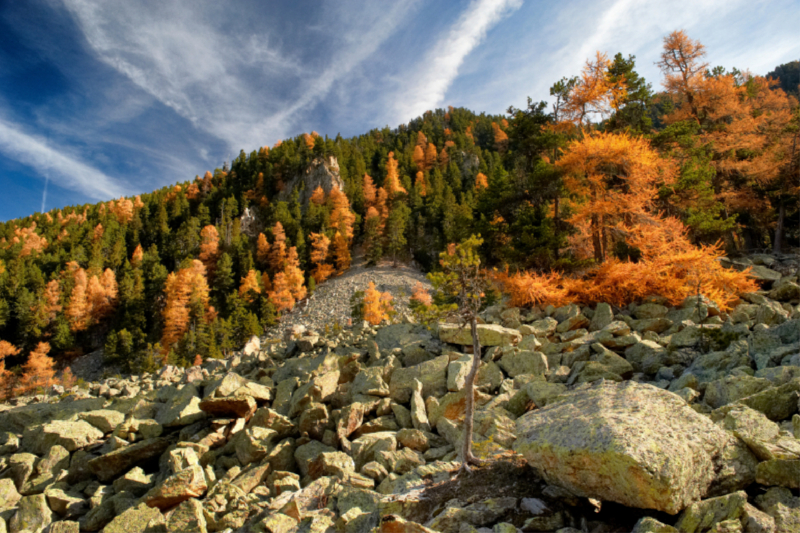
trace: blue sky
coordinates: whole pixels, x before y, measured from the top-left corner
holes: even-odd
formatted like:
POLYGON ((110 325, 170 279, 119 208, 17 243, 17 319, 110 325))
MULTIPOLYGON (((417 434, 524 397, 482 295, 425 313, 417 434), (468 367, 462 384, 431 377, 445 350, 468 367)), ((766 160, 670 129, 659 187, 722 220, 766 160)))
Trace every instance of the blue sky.
POLYGON ((239 154, 303 132, 349 136, 387 125, 394 128, 430 109, 454 105, 497 114, 526 104, 526 97, 546 101, 549 87, 561 77, 575 75, 595 50, 637 56, 637 71, 659 90, 661 78, 656 66, 664 35, 679 28, 706 45, 708 63, 765 74, 777 65, 800 58, 800 0, 699 0, 685 1, 589 0, 543 1, 527 0, 401 1, 347 0, 286 2, 179 0, 28 0, 0 2, 0 221, 34 212, 149 191, 211 170, 239 154))

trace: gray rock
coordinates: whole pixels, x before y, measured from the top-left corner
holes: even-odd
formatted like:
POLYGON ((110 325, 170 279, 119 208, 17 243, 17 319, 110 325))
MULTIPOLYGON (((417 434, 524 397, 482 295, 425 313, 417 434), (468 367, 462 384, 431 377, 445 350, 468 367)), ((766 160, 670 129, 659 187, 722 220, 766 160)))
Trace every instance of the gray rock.
POLYGON ((23 441, 23 447, 37 454, 43 454, 54 445, 63 446, 67 451, 71 452, 94 443, 103 437, 104 433, 84 420, 72 421, 64 421, 56 420, 28 430, 24 434, 23 441))
MULTIPOLYGON (((578 495, 612 501, 635 507, 657 509, 674 514, 708 493, 713 484, 721 482, 717 471, 720 461, 727 462, 742 451, 735 438, 689 407, 672 393, 634 382, 620 384, 604 383, 574 391, 560 401, 523 415, 517 421, 517 440, 513 448, 540 469, 545 480, 566 488, 578 495), (653 464, 661 465, 654 475, 653 464)), ((726 490, 742 488, 752 481, 753 473, 745 467, 756 464, 753 457, 750 462, 740 462, 738 467, 724 473, 726 490)))
POLYGON ((548 362, 546 356, 540 352, 518 351, 513 351, 505 354, 500 360, 499 365, 512 378, 523 374, 530 375, 542 375, 546 373, 548 369, 548 362))
POLYGON ((390 396, 393 401, 404 404, 410 401, 413 390, 413 383, 415 379, 420 381, 423 386, 423 396, 440 396, 447 392, 447 368, 449 364, 449 357, 444 355, 411 367, 397 369, 392 372, 389 382, 390 396))
MULTIPOLYGON (((478 339, 482 347, 494 346, 513 345, 518 344, 523 335, 517 330, 503 327, 498 325, 490 324, 477 324, 478 339)), ((451 324, 443 323, 439 325, 439 339, 443 342, 468 346, 473 344, 470 326, 462 327, 457 324, 451 324)))

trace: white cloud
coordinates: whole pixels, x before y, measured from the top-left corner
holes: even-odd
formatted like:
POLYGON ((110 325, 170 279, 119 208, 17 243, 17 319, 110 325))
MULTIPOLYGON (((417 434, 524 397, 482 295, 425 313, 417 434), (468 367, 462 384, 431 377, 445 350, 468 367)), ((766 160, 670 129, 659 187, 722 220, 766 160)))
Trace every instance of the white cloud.
POLYGON ((491 28, 505 16, 522 6, 522 0, 475 0, 451 28, 447 35, 434 45, 432 51, 422 60, 422 71, 410 76, 414 86, 413 90, 404 90, 396 106, 396 120, 403 122, 441 104, 449 87, 457 77, 461 66, 465 59, 481 42, 491 28))
POLYGON ((212 2, 171 2, 154 4, 146 9, 128 0, 98 3, 87 0, 63 0, 98 57, 200 129, 225 141, 230 151, 267 144, 296 133, 300 112, 310 109, 387 39, 415 2, 399 2, 390 6, 359 2, 338 3, 333 7, 326 7, 326 24, 310 32, 307 26, 295 38, 295 49, 282 44, 281 38, 289 36, 285 28, 270 29, 259 25, 237 24, 235 33, 224 27, 223 21, 231 15, 212 2), (333 46, 316 46, 312 39, 322 34, 322 42, 333 46), (304 62, 303 51, 312 59, 304 62), (317 53, 308 55, 309 47, 317 53))
POLYGON ((84 163, 42 140, 21 131, 18 126, 0 119, 0 150, 5 155, 35 169, 39 174, 63 187, 78 191, 96 200, 105 200, 127 194, 126 190, 102 172, 84 163))

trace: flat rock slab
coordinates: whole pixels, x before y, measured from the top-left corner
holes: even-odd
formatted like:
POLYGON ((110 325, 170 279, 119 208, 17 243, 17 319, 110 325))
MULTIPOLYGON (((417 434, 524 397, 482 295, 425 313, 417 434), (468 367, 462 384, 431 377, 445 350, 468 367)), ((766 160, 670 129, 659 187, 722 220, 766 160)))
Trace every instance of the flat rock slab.
POLYGON ((719 482, 717 471, 725 471, 727 488, 741 488, 752 480, 752 472, 730 472, 731 468, 746 469, 756 461, 740 461, 733 466, 719 463, 725 458, 739 457, 742 452, 733 436, 690 408, 680 397, 652 386, 635 382, 601 383, 565 394, 558 401, 524 415, 517 420, 517 439, 513 448, 539 470, 547 482, 563 486, 578 495, 616 502, 632 507, 655 509, 674 514, 706 495, 714 482, 719 482), (739 478, 742 486, 735 487, 739 478))
MULTIPOLYGON (((517 345, 522 338, 522 334, 518 330, 504 327, 492 324, 479 324, 477 327, 478 338, 482 347, 510 345, 517 345)), ((472 336, 470 327, 466 326, 462 327, 457 324, 451 324, 443 323, 439 325, 439 337, 441 341, 454 344, 472 346, 472 336)))
POLYGON ((103 437, 103 432, 84 420, 74 421, 65 421, 57 420, 33 428, 25 432, 23 439, 24 447, 37 454, 44 454, 53 446, 58 445, 63 446, 69 453, 94 443, 103 437))
POLYGON ((199 408, 204 412, 214 416, 228 416, 233 415, 238 418, 250 419, 257 409, 256 401, 251 396, 231 396, 229 397, 207 398, 199 403, 199 408))
POLYGON ((91 471, 104 483, 112 480, 140 463, 161 455, 169 447, 169 440, 161 438, 153 438, 144 440, 113 451, 89 461, 88 465, 91 471))

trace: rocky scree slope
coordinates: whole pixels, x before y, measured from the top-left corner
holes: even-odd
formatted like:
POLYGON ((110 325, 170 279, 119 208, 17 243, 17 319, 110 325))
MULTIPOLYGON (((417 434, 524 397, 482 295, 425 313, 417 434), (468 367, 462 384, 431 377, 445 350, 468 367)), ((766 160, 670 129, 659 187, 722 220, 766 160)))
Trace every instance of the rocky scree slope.
POLYGON ((654 298, 622 310, 603 304, 526 310, 496 306, 485 311, 479 331, 484 350, 476 391, 475 450, 489 462, 470 475, 455 478, 464 407, 463 386, 470 362, 468 332, 451 323, 430 330, 408 322, 375 328, 363 323, 326 337, 311 329, 289 328, 280 342, 252 338, 240 353, 193 368, 165 367, 156 374, 104 380, 54 396, 21 398, 0 411, 0 532, 154 531, 357 532, 493 531, 624 532, 800 532, 800 293, 796 265, 789 260, 759 269, 765 290, 743 296, 742 302, 726 314, 702 297, 689 298, 676 308, 654 298))

